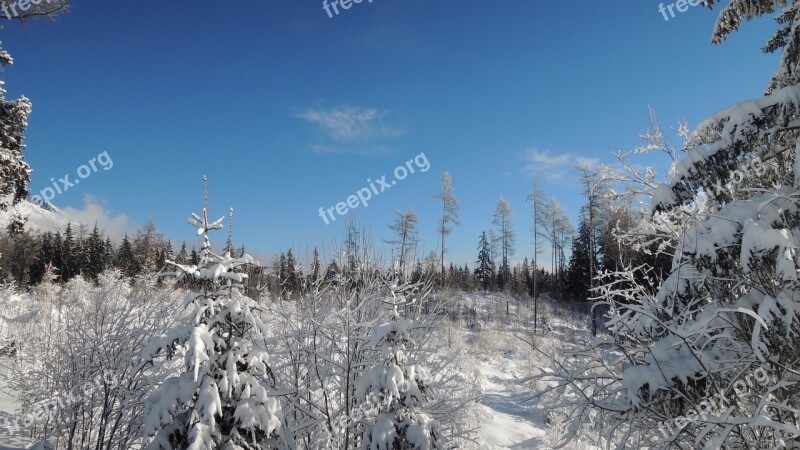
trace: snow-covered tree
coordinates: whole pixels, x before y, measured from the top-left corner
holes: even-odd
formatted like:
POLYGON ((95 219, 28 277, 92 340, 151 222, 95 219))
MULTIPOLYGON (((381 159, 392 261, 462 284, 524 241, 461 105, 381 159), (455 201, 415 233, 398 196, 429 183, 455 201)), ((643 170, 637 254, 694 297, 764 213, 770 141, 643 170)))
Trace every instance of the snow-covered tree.
POLYGON ((365 372, 359 381, 356 396, 364 416, 361 421, 365 425, 360 448, 366 450, 384 450, 407 449, 430 450, 447 448, 438 422, 426 411, 426 406, 434 396, 431 384, 431 377, 423 366, 409 362, 409 352, 413 352, 415 343, 411 335, 415 321, 401 317, 399 310, 414 304, 417 300, 406 298, 414 286, 392 287, 389 303, 393 310, 390 322, 377 325, 373 328, 371 345, 382 347, 382 362, 365 372))
POLYGON ((270 392, 274 379, 267 351, 262 342, 268 331, 257 314, 259 307, 254 301, 242 295, 240 290, 246 275, 238 270, 255 261, 248 255, 235 259, 229 254, 217 255, 212 252, 208 231, 221 229, 224 217, 210 223, 208 212, 208 190, 202 215, 193 214, 189 221, 203 239, 200 265, 188 265, 171 262, 177 269, 177 277, 190 277, 201 284, 201 292, 187 296, 194 309, 191 323, 155 340, 144 353, 149 362, 164 349, 170 357, 180 349, 185 351, 185 372, 165 381, 148 403, 145 427, 150 449, 268 449, 293 447, 283 437, 281 406, 270 392))
POLYGON ((800 443, 800 392, 797 366, 800 344, 800 280, 797 273, 800 266, 800 90, 800 5, 795 2, 760 0, 732 0, 721 12, 712 38, 720 43, 745 20, 776 12, 779 28, 764 50, 782 50, 781 62, 762 98, 743 102, 710 116, 687 137, 686 156, 673 165, 668 181, 657 186, 648 175, 639 179, 652 186, 652 215, 628 239, 659 244, 660 249, 673 252, 671 272, 661 284, 639 275, 650 270, 644 265, 603 275, 596 292, 612 308, 609 326, 616 339, 554 360, 553 370, 545 376, 572 416, 567 438, 577 437, 593 426, 602 433, 604 444, 621 448, 628 446, 659 448, 734 448, 763 449, 800 443))
MULTIPOLYGON (((10 207, 28 198, 31 170, 24 158, 23 153, 25 148, 24 137, 32 107, 31 102, 24 96, 15 100, 6 100, 5 95, 4 82, 0 80, 0 212, 6 211, 10 207)), ((13 233, 21 231, 25 221, 25 217, 13 217, 9 224, 9 230, 13 233)), ((13 64, 13 60, 10 54, 4 50, 0 42, 0 68, 13 64)))
POLYGON ((480 238, 478 248, 478 258, 476 262, 477 266, 475 270, 475 274, 477 282, 480 283, 485 291, 489 289, 492 286, 495 273, 495 264, 491 255, 491 245, 487 236, 486 232, 483 232, 480 238))

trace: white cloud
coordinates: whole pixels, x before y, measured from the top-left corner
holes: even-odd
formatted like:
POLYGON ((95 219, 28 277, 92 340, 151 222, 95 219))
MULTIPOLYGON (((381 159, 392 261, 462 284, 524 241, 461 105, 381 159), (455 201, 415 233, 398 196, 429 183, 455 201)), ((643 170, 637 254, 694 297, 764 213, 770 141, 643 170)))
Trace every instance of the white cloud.
POLYGON ((345 147, 329 146, 317 144, 313 144, 309 147, 318 155, 331 154, 346 154, 344 153, 367 155, 377 155, 390 154, 391 150, 384 146, 364 147, 345 147))
POLYGON ((584 166, 594 168, 600 164, 600 159, 578 156, 571 153, 552 154, 548 151, 544 151, 537 149, 533 149, 526 152, 526 158, 528 161, 525 167, 526 172, 542 175, 548 180, 554 181, 560 179, 567 174, 569 170, 577 166, 584 166))
POLYGON ((537 149, 529 151, 529 157, 531 161, 549 168, 549 167, 569 165, 571 161, 571 154, 550 155, 550 151, 541 151, 537 149))
POLYGON ((113 213, 107 206, 105 201, 87 193, 83 198, 84 204, 82 208, 66 207, 55 212, 51 212, 35 207, 38 211, 30 214, 27 228, 45 231, 60 231, 64 229, 67 223, 82 224, 91 229, 95 225, 114 241, 121 241, 124 235, 133 231, 138 227, 128 216, 122 213, 113 213))
POLYGON ((600 159, 598 158, 575 157, 575 162, 577 166, 584 167, 593 168, 597 167, 600 163, 600 159))
POLYGON ((398 128, 386 124, 384 118, 388 115, 388 111, 344 105, 339 107, 327 109, 319 108, 311 108, 297 115, 297 117, 305 120, 314 125, 317 129, 323 142, 318 142, 311 145, 311 149, 318 154, 350 153, 370 155, 391 153, 386 142, 403 135, 403 131, 398 128))

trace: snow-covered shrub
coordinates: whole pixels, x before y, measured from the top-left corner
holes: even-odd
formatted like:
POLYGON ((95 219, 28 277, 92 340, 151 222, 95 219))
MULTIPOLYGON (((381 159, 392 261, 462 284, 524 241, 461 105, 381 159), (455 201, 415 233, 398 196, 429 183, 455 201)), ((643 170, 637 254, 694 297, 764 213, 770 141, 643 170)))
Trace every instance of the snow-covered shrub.
POLYGON ((140 279, 131 286, 130 281, 116 271, 101 275, 96 287, 76 278, 62 288, 48 281, 32 290, 30 310, 15 319, 21 324, 15 336, 18 350, 4 384, 13 390, 22 403, 15 426, 26 427, 37 440, 48 439, 60 448, 83 448, 114 449, 131 448, 141 440, 145 400, 151 392, 154 379, 164 378, 160 368, 145 368, 140 365, 140 354, 150 339, 163 333, 177 314, 180 298, 169 288, 157 287, 152 280, 140 279))
POLYGON ((416 303, 416 299, 407 299, 404 289, 397 292, 393 291, 391 321, 373 326, 371 344, 382 346, 382 362, 366 371, 359 380, 356 395, 357 403, 365 413, 361 421, 365 427, 361 442, 361 449, 386 450, 401 448, 428 450, 442 449, 447 446, 440 430, 440 424, 424 408, 436 397, 431 382, 431 377, 423 366, 409 362, 408 352, 413 350, 414 342, 411 336, 415 321, 399 317, 398 307, 416 303))
MULTIPOLYGON (((289 393, 286 397, 285 412, 288 424, 299 448, 348 450, 358 448, 365 429, 363 420, 369 405, 355 395, 365 371, 385 362, 380 345, 376 346, 372 341, 374 326, 386 323, 392 317, 384 302, 392 297, 393 284, 381 270, 367 242, 357 256, 345 250, 338 253, 337 266, 349 268, 338 272, 333 278, 318 281, 299 301, 275 303, 270 306, 270 319, 278 331, 275 353, 278 378, 289 393)), ((437 392, 437 396, 425 405, 433 418, 439 422, 441 432, 451 444, 469 448, 475 438, 475 413, 478 393, 477 380, 470 374, 463 347, 448 343, 446 331, 441 325, 448 320, 439 307, 441 297, 434 300, 428 294, 431 285, 424 283, 415 288, 421 302, 400 308, 417 323, 408 330, 417 345, 412 355, 414 363, 427 367, 431 376, 430 382, 437 392)))

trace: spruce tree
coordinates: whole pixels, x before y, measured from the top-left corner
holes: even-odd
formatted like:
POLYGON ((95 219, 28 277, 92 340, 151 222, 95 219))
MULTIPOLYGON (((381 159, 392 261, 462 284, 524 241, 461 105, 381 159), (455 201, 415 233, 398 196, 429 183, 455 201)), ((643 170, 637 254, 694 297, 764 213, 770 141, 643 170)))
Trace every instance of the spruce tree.
POLYGON ((105 244, 96 224, 95 225, 88 239, 87 245, 88 267, 87 273, 95 280, 97 280, 98 275, 106 269, 106 265, 105 244))
POLYGON ((486 232, 483 232, 480 238, 478 248, 479 253, 478 254, 477 266, 475 270, 475 275, 477 280, 482 286, 484 291, 489 290, 493 283, 493 279, 495 271, 494 262, 491 257, 491 245, 487 237, 486 232))
POLYGON ((581 220, 577 237, 573 240, 571 256, 568 268, 568 282, 567 289, 573 296, 580 300, 586 300, 590 295, 590 272, 592 265, 590 262, 591 255, 590 248, 591 245, 590 240, 591 239, 589 227, 587 220, 581 220))
POLYGON ((284 289, 288 294, 289 298, 297 296, 299 292, 299 280, 297 264, 291 248, 290 248, 286 254, 285 269, 285 276, 284 289))
POLYGON ((220 256, 212 252, 209 236, 210 231, 222 229, 223 218, 209 222, 208 195, 206 190, 203 215, 192 214, 190 221, 203 239, 200 264, 191 266, 170 262, 179 278, 191 278, 199 282, 201 290, 190 297, 194 312, 188 325, 173 330, 167 337, 154 341, 145 356, 151 363, 158 353, 164 349, 170 357, 178 347, 186 349, 184 373, 167 380, 148 401, 145 430, 150 439, 148 449, 157 450, 188 449, 287 449, 294 446, 284 439, 280 404, 270 392, 274 380, 269 355, 262 343, 268 331, 259 318, 259 307, 254 301, 242 295, 243 283, 247 277, 243 270, 254 262, 252 257, 235 258, 227 252, 220 256))
MULTIPOLYGON (((25 149, 24 137, 32 107, 31 102, 24 96, 15 100, 6 100, 5 95, 4 82, 0 80, 0 211, 4 211, 28 197, 31 170, 24 158, 23 153, 25 149)), ((20 233, 26 218, 19 216, 14 216, 7 227, 12 234, 20 233)), ((13 64, 13 60, 10 54, 4 50, 0 41, 0 68, 13 64)))
MULTIPOLYGON (((779 66, 767 84, 765 96, 737 103, 708 117, 691 132, 685 133, 684 158, 673 163, 666 181, 644 192, 652 197, 650 214, 635 231, 622 234, 621 239, 641 248, 656 248, 671 255, 670 273, 664 281, 649 282, 636 267, 602 274, 595 287, 610 309, 608 324, 614 338, 598 341, 593 348, 569 351, 569 358, 559 358, 540 380, 558 392, 571 422, 564 427, 576 442, 591 427, 605 439, 604 447, 628 447, 630 443, 653 449, 693 448, 756 449, 796 448, 800 442, 800 392, 796 367, 800 357, 800 306, 800 118, 800 3, 768 0, 731 0, 720 12, 711 38, 719 44, 746 21, 775 14, 777 29, 763 50, 781 53, 779 66)), ((594 221, 587 219, 580 234, 590 236, 576 249, 592 254, 594 221)), ((721 2, 710 0, 704 3, 712 7, 721 2)))
POLYGON ((117 252, 115 266, 122 271, 125 276, 133 278, 140 273, 140 267, 136 259, 131 242, 126 234, 117 252))
POLYGON ((175 258, 175 262, 182 265, 189 265, 190 261, 190 257, 187 251, 186 244, 187 243, 183 242, 179 251, 175 258))

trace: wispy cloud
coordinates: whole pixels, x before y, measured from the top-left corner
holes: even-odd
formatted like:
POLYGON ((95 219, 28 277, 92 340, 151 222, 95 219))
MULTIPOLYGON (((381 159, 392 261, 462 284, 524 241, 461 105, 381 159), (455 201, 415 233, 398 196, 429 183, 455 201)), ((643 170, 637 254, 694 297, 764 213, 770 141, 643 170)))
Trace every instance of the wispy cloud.
POLYGON ((576 165, 582 167, 594 168, 600 165, 600 159, 598 158, 576 157, 575 160, 576 165))
POLYGON ((568 172, 577 166, 588 167, 597 167, 600 163, 600 159, 578 156, 571 153, 550 154, 552 152, 535 149, 526 151, 526 157, 527 161, 525 168, 526 172, 537 174, 551 181, 559 180, 565 176, 568 172))
POLYGON ((345 105, 328 109, 320 108, 312 108, 295 115, 314 125, 319 133, 319 142, 312 143, 310 147, 316 154, 335 154, 348 153, 370 155, 375 155, 391 153, 388 142, 404 134, 401 129, 387 124, 385 119, 389 111, 345 105))

